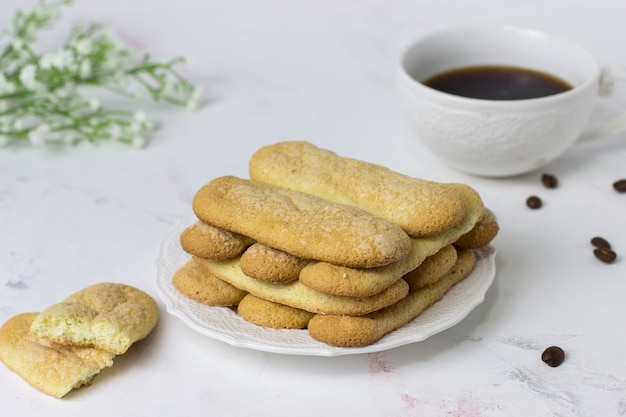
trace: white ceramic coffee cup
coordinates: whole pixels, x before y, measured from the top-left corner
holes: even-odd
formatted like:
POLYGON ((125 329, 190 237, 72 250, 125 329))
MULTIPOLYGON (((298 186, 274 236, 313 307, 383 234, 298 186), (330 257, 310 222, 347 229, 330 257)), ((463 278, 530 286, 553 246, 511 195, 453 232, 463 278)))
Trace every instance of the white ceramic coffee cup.
POLYGON ((423 37, 410 45, 402 56, 398 77, 398 86, 410 121, 418 137, 428 149, 456 169, 481 176, 502 177, 525 173, 541 168, 557 157, 579 140, 606 136, 626 128, 623 118, 610 122, 591 131, 587 127, 598 98, 613 83, 609 75, 604 72, 592 54, 578 44, 562 37, 530 29, 507 26, 467 26, 443 30, 423 37), (527 68, 553 75, 570 84, 573 88, 564 92, 539 98, 512 100, 489 100, 469 98, 442 92, 424 85, 422 81, 448 70, 482 65, 497 65, 527 68))

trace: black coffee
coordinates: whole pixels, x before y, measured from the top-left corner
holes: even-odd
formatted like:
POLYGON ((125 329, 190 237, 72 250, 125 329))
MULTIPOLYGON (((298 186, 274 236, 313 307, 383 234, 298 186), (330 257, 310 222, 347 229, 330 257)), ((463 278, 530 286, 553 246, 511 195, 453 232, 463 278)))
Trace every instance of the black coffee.
POLYGON ((515 100, 537 98, 556 94, 569 90, 573 87, 566 82, 552 75, 542 72, 522 68, 506 66, 474 66, 455 69, 441 73, 422 82, 426 85, 443 92, 465 97, 492 100, 515 100))

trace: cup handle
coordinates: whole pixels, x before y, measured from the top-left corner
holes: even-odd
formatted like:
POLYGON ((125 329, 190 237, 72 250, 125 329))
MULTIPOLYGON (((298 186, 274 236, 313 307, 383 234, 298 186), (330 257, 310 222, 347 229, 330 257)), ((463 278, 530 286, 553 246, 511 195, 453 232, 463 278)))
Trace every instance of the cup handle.
MULTIPOLYGON (((583 131, 577 142, 588 141, 608 137, 626 131, 626 111, 624 113, 612 119, 597 126, 590 127, 583 131)), ((603 68, 600 75, 598 96, 603 97, 608 97, 612 95, 615 88, 615 84, 617 80, 626 80, 626 68, 619 71, 616 69, 603 68)))

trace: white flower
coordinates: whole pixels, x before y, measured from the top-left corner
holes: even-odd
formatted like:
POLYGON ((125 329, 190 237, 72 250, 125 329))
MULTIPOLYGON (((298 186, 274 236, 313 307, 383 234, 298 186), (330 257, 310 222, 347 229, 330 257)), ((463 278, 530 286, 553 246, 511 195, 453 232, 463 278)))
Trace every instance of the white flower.
POLYGON ((129 130, 135 134, 144 131, 148 131, 153 130, 155 126, 153 121, 142 111, 136 111, 133 115, 133 121, 130 126, 129 130))
POLYGON ((12 120, 12 129, 18 131, 23 129, 25 125, 24 122, 24 118, 18 117, 17 117, 12 120))
POLYGON ((11 94, 15 92, 16 88, 15 83, 11 82, 12 81, 7 80, 3 73, 0 72, 0 95, 7 94, 11 94))
POLYGON ((147 121, 145 121, 133 120, 127 129, 130 134, 135 135, 136 135, 143 132, 143 131, 148 130, 148 125, 147 121))
POLYGON ((187 110, 192 111, 196 111, 199 106, 201 96, 202 92, 202 88, 200 87, 194 87, 192 92, 186 104, 186 106, 187 110))
POLYGON ((20 70, 19 75, 19 79, 23 87, 27 90, 32 92, 41 93, 45 93, 47 87, 42 83, 37 80, 37 67, 32 64, 27 64, 20 70))
POLYGON ((96 98, 90 98, 88 102, 88 106, 91 111, 96 111, 100 109, 101 108, 101 104, 100 101, 96 98))
POLYGON ((122 128, 117 124, 112 124, 109 129, 109 135, 112 140, 117 141, 123 136, 124 132, 122 128))
POLYGON ((139 110, 133 113, 133 120, 141 124, 147 120, 147 116, 143 111, 139 110))
POLYGON ((20 51, 22 50, 24 46, 24 42, 22 39, 16 38, 11 43, 11 45, 15 51, 20 51))
POLYGON ((51 25, 57 17, 60 6, 70 4, 74 0, 39 0, 38 6, 14 13, 9 30, 0 32, 0 41, 4 41, 4 49, 11 53, 4 57, 0 71, 0 147, 10 144, 26 135, 26 140, 37 146, 52 144, 72 144, 82 140, 94 140, 109 139, 142 149, 146 144, 145 135, 156 126, 142 110, 132 113, 127 110, 104 112, 99 99, 82 96, 82 87, 100 86, 126 96, 141 98, 143 93, 157 101, 162 100, 196 109, 202 92, 182 78, 172 66, 188 61, 182 58, 154 62, 147 53, 138 58, 103 24, 76 27, 70 34, 69 41, 59 48, 44 52, 35 52, 33 45, 41 29, 51 25))
POLYGON ((61 70, 76 65, 74 61, 74 55, 72 51, 67 49, 62 48, 51 52, 44 53, 40 60, 40 67, 43 69, 47 69, 56 68, 61 70))
POLYGON ((150 130, 154 130, 156 126, 154 121, 150 119, 147 119, 144 123, 143 125, 145 130, 150 131, 150 130))
POLYGON ((37 69, 35 65, 29 64, 23 67, 20 71, 19 78, 22 84, 29 90, 35 90, 37 87, 36 73, 37 69))
POLYGON ((76 84, 72 82, 67 82, 61 87, 56 90, 56 94, 58 97, 65 98, 73 96, 76 94, 77 88, 76 84))
POLYGON ((92 74, 91 65, 91 61, 87 60, 84 60, 80 65, 79 72, 79 76, 81 79, 85 79, 89 78, 92 74))
POLYGON ((56 54, 52 52, 47 52, 42 55, 39 63, 41 68, 46 70, 51 68, 53 67, 53 63, 56 57, 56 54))
POLYGON ((114 72, 108 75, 107 82, 112 86, 119 89, 123 90, 127 90, 129 87, 129 79, 125 76, 124 72, 119 70, 117 67, 114 72))
POLYGON ((93 49, 93 43, 90 39, 86 38, 84 38, 79 40, 75 40, 72 44, 72 45, 76 51, 76 53, 80 56, 88 55, 93 49))

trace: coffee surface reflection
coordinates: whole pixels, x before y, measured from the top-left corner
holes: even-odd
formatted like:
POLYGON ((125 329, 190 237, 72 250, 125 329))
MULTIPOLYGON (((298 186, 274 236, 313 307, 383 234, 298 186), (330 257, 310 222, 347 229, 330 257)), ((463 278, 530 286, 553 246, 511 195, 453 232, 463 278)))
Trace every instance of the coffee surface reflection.
POLYGON ((524 68, 505 66, 470 66, 451 70, 440 73, 421 82, 430 87, 443 92, 463 97, 490 100, 517 100, 537 98, 557 94, 572 89, 571 85, 563 80, 551 74, 524 68))

